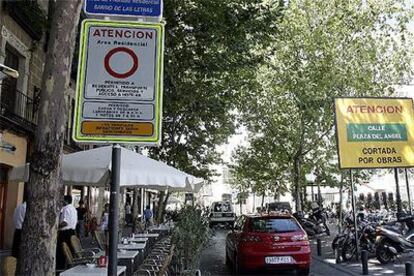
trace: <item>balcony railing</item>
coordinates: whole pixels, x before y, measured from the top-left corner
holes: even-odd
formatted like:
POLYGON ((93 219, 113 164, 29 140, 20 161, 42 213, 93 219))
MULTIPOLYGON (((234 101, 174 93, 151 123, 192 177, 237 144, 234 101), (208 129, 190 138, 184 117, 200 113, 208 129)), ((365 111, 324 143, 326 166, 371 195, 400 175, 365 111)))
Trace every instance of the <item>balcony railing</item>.
POLYGON ((34 133, 36 125, 37 112, 38 108, 38 103, 33 100, 33 98, 29 97, 20 91, 16 89, 6 81, 2 81, 4 82, 0 85, 0 120, 2 124, 9 124, 9 126, 27 132, 34 133))

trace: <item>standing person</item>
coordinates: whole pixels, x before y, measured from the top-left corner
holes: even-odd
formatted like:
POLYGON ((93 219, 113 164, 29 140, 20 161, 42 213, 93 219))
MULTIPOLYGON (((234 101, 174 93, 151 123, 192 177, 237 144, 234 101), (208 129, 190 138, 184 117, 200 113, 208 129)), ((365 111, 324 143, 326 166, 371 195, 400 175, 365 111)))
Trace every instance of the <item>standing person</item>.
POLYGON ((132 223, 132 213, 131 206, 129 202, 127 202, 125 206, 125 221, 127 225, 131 223, 132 223))
POLYGON ((104 206, 104 210, 102 214, 99 228, 101 231, 105 233, 105 242, 104 240, 105 246, 108 244, 109 238, 108 228, 109 222, 109 203, 106 203, 104 206))
POLYGON ((101 231, 105 231, 106 232, 108 231, 109 217, 109 203, 106 203, 104 206, 104 210, 101 217, 100 228, 101 231))
POLYGON ((145 227, 146 230, 151 224, 151 220, 153 216, 153 214, 151 210, 149 205, 147 205, 145 210, 144 211, 145 227))
POLYGON ((81 199, 79 202, 79 206, 80 207, 76 208, 77 214, 77 218, 78 222, 76 228, 76 232, 79 238, 83 238, 85 235, 85 222, 87 214, 87 209, 85 208, 83 200, 81 199))
POLYGON ((65 269, 65 258, 63 252, 63 241, 71 248, 70 241, 71 235, 75 235, 75 231, 77 223, 77 212, 75 208, 72 204, 72 196, 66 195, 64 198, 64 206, 60 212, 59 223, 59 227, 57 240, 56 255, 56 269, 65 269))
POLYGON ((24 193, 24 201, 16 207, 16 208, 13 215, 13 220, 15 228, 13 240, 12 251, 12 256, 16 258, 20 257, 19 256, 21 240, 21 232, 25 216, 26 210, 26 201, 25 194, 27 193, 24 193))

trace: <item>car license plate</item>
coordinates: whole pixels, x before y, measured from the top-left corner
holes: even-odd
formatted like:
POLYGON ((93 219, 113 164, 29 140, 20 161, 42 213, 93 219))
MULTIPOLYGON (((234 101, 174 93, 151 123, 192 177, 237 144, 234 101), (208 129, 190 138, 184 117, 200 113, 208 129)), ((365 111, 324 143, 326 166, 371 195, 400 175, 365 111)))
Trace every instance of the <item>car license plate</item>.
POLYGON ((268 264, 291 264, 295 262, 291 256, 268 256, 270 257, 265 257, 265 263, 268 264))

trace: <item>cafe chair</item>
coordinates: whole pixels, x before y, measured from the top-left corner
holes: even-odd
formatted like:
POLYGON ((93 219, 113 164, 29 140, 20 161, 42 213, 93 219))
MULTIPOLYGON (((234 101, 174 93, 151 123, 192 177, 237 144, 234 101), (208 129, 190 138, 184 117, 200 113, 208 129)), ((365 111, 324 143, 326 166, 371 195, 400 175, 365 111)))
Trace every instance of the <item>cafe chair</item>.
POLYGON ((66 261, 66 265, 70 267, 82 264, 90 263, 94 261, 93 258, 74 258, 70 249, 66 242, 63 242, 62 244, 63 252, 66 261))
POLYGON ((96 230, 94 231, 93 232, 93 236, 95 240, 98 245, 98 246, 101 250, 105 251, 106 247, 106 242, 105 244, 103 237, 102 239, 102 235, 101 232, 100 232, 96 230))
POLYGON ((103 251, 98 248, 90 248, 84 249, 82 246, 80 241, 78 237, 74 235, 72 235, 70 239, 71 244, 74 251, 78 259, 79 258, 91 257, 98 253, 103 251))
POLYGON ((16 270, 17 259, 16 258, 11 256, 7 256, 4 260, 2 266, 2 274, 0 275, 9 276, 15 276, 16 270))

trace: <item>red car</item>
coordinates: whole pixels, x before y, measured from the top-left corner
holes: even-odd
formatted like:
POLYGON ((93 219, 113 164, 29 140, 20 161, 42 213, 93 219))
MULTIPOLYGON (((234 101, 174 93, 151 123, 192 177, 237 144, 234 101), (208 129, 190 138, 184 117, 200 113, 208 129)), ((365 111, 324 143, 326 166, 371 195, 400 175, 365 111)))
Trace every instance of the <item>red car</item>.
POLYGON ((236 220, 234 228, 226 237, 226 264, 232 264, 236 273, 253 270, 286 269, 297 269, 300 275, 309 275, 311 259, 311 251, 307 235, 295 218, 288 214, 271 214, 249 215, 243 215, 236 220))

